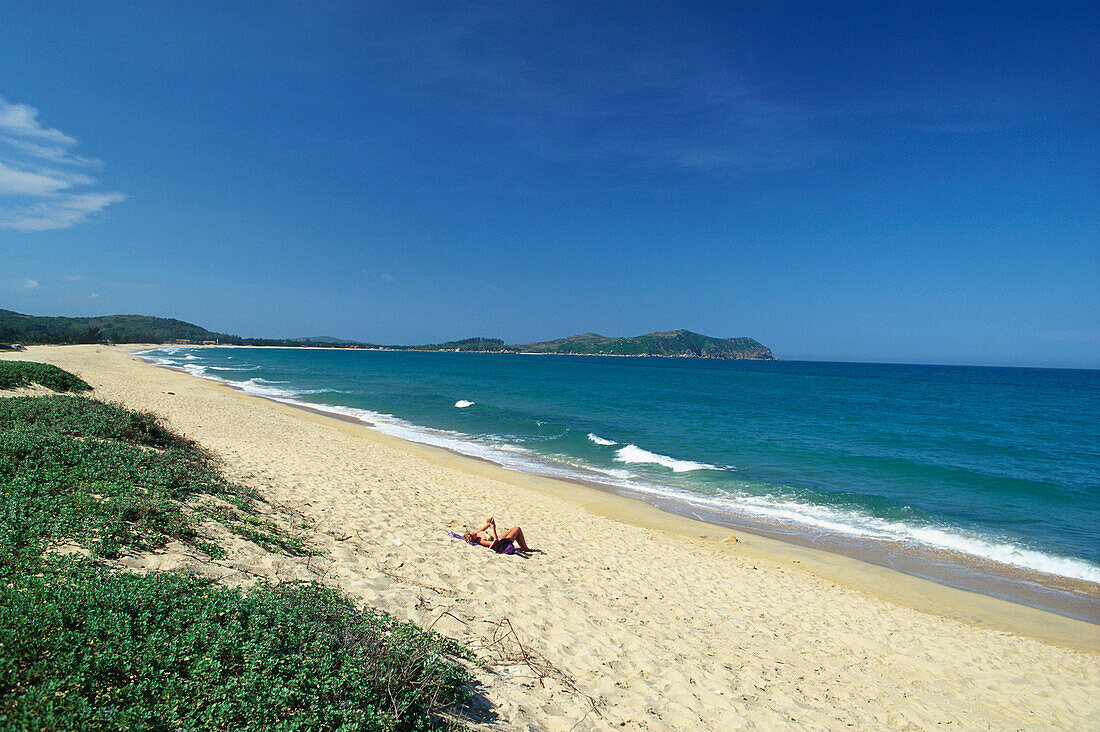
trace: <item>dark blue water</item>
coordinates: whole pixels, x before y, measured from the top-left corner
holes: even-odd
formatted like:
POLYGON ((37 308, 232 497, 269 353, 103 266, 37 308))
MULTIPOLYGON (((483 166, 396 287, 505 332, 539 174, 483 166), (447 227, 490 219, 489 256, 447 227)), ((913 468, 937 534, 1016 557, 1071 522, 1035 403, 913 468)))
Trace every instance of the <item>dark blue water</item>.
POLYGON ((196 375, 229 381, 253 393, 360 417, 386 432, 493 460, 521 470, 597 481, 701 516, 726 515, 803 534, 935 549, 1091 583, 1100 582, 1100 371, 795 362, 774 362, 283 349, 169 349, 144 354, 162 364, 186 368, 196 375))

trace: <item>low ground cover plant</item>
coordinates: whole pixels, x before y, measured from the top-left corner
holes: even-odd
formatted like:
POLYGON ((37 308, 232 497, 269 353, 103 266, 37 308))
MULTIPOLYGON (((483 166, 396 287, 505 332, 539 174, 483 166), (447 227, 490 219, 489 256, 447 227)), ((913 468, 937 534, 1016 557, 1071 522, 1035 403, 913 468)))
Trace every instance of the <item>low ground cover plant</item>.
POLYGON ((91 386, 78 377, 53 365, 35 362, 0 360, 0 390, 8 390, 37 384, 57 392, 79 392, 91 390, 91 386))
POLYGON ((171 433, 157 418, 84 397, 55 396, 0 398, 0 483, 5 511, 19 519, 0 524, 0 560, 20 552, 33 555, 65 543, 75 543, 102 557, 113 558, 126 548, 145 550, 162 547, 170 540, 180 540, 217 558, 223 550, 202 534, 201 523, 210 518, 267 549, 299 554, 306 551, 300 539, 275 530, 256 517, 255 492, 225 480, 198 446, 171 433))
POLYGON ((0 399, 0 425, 31 427, 66 435, 120 440, 141 446, 158 448, 185 447, 197 452, 202 452, 194 443, 181 438, 170 431, 152 414, 134 412, 123 407, 95 400, 65 395, 49 395, 49 396, 0 399))
POLYGON ((442 727, 430 713, 466 698, 466 672, 446 657, 466 653, 455 643, 375 610, 360 610, 335 591, 313 584, 262 585, 247 593, 214 585, 210 580, 175 573, 142 575, 107 571, 86 561, 69 560, 49 562, 39 576, 23 574, 0 590, 0 726, 10 729, 272 730, 428 730, 442 727))
POLYGON ((436 712, 469 698, 470 675, 452 659, 471 656, 454 642, 370 608, 358 609, 349 598, 316 584, 262 584, 248 592, 220 587, 208 579, 176 573, 133 574, 110 569, 101 562, 126 549, 148 550, 177 539, 215 557, 224 550, 202 532, 202 521, 212 518, 274 552, 305 553, 302 543, 255 513, 256 495, 225 480, 207 453, 174 434, 155 418, 79 396, 0 398, 0 729, 302 730, 434 730, 448 727, 436 712), (73 543, 88 550, 89 557, 60 556, 50 550, 73 543))

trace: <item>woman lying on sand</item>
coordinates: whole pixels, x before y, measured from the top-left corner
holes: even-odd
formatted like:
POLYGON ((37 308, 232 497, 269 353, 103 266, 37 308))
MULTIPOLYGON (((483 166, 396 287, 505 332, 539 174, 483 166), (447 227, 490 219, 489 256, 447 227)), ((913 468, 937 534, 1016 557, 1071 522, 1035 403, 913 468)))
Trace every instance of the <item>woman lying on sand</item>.
POLYGON ((509 553, 510 548, 525 552, 538 551, 527 547, 522 529, 518 526, 510 528, 502 535, 498 535, 494 518, 491 516, 486 519, 486 523, 479 530, 465 533, 462 537, 466 542, 487 547, 499 553, 509 553), (488 528, 492 530, 492 538, 489 537, 488 528))

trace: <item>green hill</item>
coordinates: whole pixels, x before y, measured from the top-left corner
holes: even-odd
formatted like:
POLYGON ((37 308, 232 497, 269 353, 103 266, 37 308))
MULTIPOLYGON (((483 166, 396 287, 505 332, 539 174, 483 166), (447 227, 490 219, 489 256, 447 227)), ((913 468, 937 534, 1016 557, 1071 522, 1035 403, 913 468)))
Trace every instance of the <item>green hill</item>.
POLYGON ((101 343, 172 343, 182 339, 191 343, 216 342, 220 344, 239 345, 357 347, 367 345, 324 335, 289 339, 266 339, 248 338, 210 331, 200 326, 180 320, 141 315, 112 315, 93 317, 67 317, 33 316, 0 309, 0 344, 15 342, 29 344, 101 343))
POLYGON ((506 346, 502 339, 475 337, 435 344, 409 347, 396 347, 405 349, 418 350, 463 351, 486 352, 501 352, 510 350, 515 347, 506 346))
POLYGON ((41 344, 92 343, 107 341, 118 343, 161 343, 184 339, 194 342, 210 340, 241 343, 240 337, 212 332, 199 326, 179 320, 139 315, 113 315, 94 317, 55 317, 26 315, 7 310, 0 310, 0 342, 17 342, 41 344))
POLYGON ((731 359, 776 360, 770 349, 751 338, 716 338, 684 330, 653 333, 634 337, 607 337, 592 333, 577 335, 551 341, 509 346, 509 350, 530 353, 582 354, 595 355, 685 357, 731 359))
MULTIPOLYGON (((375 348, 379 346, 327 336, 317 336, 288 339, 270 339, 248 338, 210 331, 200 326, 175 319, 138 315, 113 315, 94 317, 55 317, 26 315, 0 308, 0 344, 16 342, 34 344, 95 343, 172 343, 182 339, 192 343, 215 342, 226 345, 301 346, 344 348, 375 348)), ((678 330, 631 337, 609 337, 588 333, 545 342, 507 345, 501 339, 477 337, 420 346, 385 346, 395 350, 409 350, 532 353, 580 355, 648 356, 772 360, 776 358, 768 348, 751 338, 715 338, 684 330, 678 330)))
POLYGON ((723 339, 711 337, 685 330, 667 332, 654 333, 633 337, 609 337, 589 333, 543 342, 507 345, 501 339, 483 338, 471 338, 443 343, 409 347, 396 346, 391 347, 408 350, 427 350, 588 355, 685 357, 728 359, 776 360, 769 348, 750 338, 735 338, 723 339))

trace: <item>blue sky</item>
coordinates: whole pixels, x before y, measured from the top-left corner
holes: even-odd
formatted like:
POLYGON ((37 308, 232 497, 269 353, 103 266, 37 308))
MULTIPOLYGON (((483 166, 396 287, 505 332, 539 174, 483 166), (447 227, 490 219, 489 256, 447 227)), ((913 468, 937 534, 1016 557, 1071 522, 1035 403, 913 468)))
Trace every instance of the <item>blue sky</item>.
POLYGON ((220 331, 267 338, 327 334, 375 342, 413 343, 481 335, 526 342, 588 331, 620 336, 682 327, 717 336, 754 336, 783 358, 1100 367, 1100 32, 1098 3, 370 3, 100 3, 2 3, 0 39, 0 307, 36 314, 81 315, 131 312, 181 318, 220 331))

